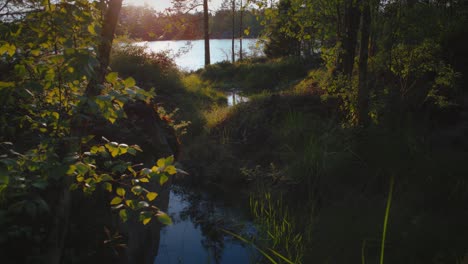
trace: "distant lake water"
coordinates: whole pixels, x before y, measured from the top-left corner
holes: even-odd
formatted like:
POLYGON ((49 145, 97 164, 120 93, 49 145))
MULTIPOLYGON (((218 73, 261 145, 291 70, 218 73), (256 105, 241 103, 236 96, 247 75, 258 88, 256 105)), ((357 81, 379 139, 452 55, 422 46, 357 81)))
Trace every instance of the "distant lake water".
MULTIPOLYGON (((138 45, 147 45, 148 50, 156 52, 163 51, 169 51, 170 55, 174 58, 176 63, 181 70, 188 71, 193 71, 204 67, 204 40, 192 40, 190 41, 180 40, 174 41, 149 41, 135 43, 138 45)), ((210 42, 211 63, 231 60, 231 39, 212 39, 210 42)), ((243 50, 244 56, 260 56, 264 54, 261 47, 256 45, 258 39, 243 39, 243 50)), ((235 39, 235 47, 236 59, 238 59, 239 47, 239 39, 235 39)))

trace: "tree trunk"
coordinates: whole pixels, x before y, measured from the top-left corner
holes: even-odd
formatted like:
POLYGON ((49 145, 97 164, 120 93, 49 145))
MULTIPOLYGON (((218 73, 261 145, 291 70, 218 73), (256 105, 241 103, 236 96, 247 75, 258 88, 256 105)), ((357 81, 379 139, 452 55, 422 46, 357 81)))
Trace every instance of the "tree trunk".
POLYGON ((240 43, 239 52, 239 60, 242 61, 243 59, 242 41, 243 39, 243 11, 242 0, 240 0, 240 14, 239 21, 240 25, 239 30, 239 39, 240 43))
MULTIPOLYGON (((102 93, 100 86, 104 81, 107 68, 109 64, 113 38, 119 15, 122 4, 122 0, 113 0, 109 2, 103 21, 101 37, 101 41, 98 48, 97 58, 99 62, 98 66, 95 69, 95 73, 89 82, 85 91, 85 95, 89 97, 96 96, 102 93)), ((62 253, 69 227, 70 216, 72 201, 71 191, 69 189, 73 181, 73 177, 65 177, 59 194, 58 203, 55 208, 56 214, 53 219, 54 223, 54 227, 50 233, 47 241, 48 247, 46 255, 46 262, 53 264, 60 264, 63 255, 62 253)), ((71 131, 72 134, 77 133, 76 129, 71 131)))
POLYGON ((357 36, 358 32, 360 17, 360 11, 359 7, 361 0, 346 0, 344 14, 344 33, 341 39, 342 46, 342 50, 339 54, 338 61, 337 70, 346 76, 351 77, 353 70, 355 53, 356 53, 357 36))
POLYGON ((235 61, 235 0, 232 0, 232 63, 236 62, 235 61))
POLYGON ((369 0, 364 0, 363 7, 362 19, 361 30, 361 38, 359 60, 359 80, 358 87, 357 110, 357 117, 358 125, 363 126, 367 126, 369 122, 369 90, 367 78, 367 74, 369 42, 370 30, 371 24, 370 5, 369 0))
POLYGON ((104 82, 107 71, 109 64, 110 58, 110 54, 114 37, 115 30, 120 12, 122 4, 122 0, 111 0, 108 4, 103 23, 102 28, 101 38, 101 42, 98 48, 98 52, 97 57, 99 64, 95 69, 95 74, 91 79, 88 84, 85 92, 86 96, 96 96, 101 94, 101 90, 100 85, 104 82))
POLYGON ((208 4, 208 0, 203 0, 203 7, 204 19, 203 23, 204 33, 204 38, 205 58, 205 66, 210 64, 210 44, 209 27, 209 23, 208 4))

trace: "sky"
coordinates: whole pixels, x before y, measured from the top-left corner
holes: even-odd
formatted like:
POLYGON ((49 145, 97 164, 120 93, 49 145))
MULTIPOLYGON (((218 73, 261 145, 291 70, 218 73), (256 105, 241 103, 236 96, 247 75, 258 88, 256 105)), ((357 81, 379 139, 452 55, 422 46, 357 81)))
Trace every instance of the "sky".
MULTIPOLYGON (((124 0, 124 5, 143 5, 147 4, 152 7, 157 11, 162 11, 167 8, 171 6, 171 0, 124 0)), ((221 4, 222 0, 209 0, 209 8, 212 10, 217 10, 221 4)))

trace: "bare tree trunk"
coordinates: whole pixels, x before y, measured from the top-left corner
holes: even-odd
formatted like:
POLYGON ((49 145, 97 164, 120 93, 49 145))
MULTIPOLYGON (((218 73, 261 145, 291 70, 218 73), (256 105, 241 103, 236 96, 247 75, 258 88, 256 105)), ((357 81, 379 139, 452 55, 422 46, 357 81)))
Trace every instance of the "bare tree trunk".
POLYGON ((110 54, 114 37, 115 30, 120 12, 122 4, 122 0, 111 0, 108 4, 103 23, 102 28, 101 38, 101 42, 98 48, 97 58, 100 64, 96 67, 94 75, 88 84, 85 92, 86 96, 96 96, 100 94, 101 90, 100 85, 104 82, 107 71, 109 64, 110 58, 110 54))
POLYGON ((235 0, 232 0, 232 63, 236 62, 235 61, 235 0))
POLYGON ((360 11, 359 7, 361 0, 346 0, 344 14, 344 33, 341 40, 342 46, 342 50, 339 55, 338 60, 337 70, 342 73, 347 77, 351 77, 354 65, 354 59, 356 51, 357 37, 359 25, 360 17, 360 11))
POLYGON ((363 126, 367 126, 369 122, 369 90, 367 78, 368 55, 369 45, 370 30, 371 24, 370 5, 369 0, 364 0, 363 4, 363 8, 361 30, 361 38, 359 60, 359 82, 358 87, 357 110, 357 117, 358 125, 363 126))
POLYGON ((205 66, 210 64, 210 44, 209 27, 209 23, 208 4, 208 0, 203 0, 203 7, 204 19, 203 23, 204 33, 204 38, 205 58, 205 66))
POLYGON ((240 43, 239 52, 239 60, 242 61, 243 59, 242 40, 243 42, 243 5, 242 0, 240 0, 240 14, 239 21, 240 25, 239 30, 239 39, 240 43))

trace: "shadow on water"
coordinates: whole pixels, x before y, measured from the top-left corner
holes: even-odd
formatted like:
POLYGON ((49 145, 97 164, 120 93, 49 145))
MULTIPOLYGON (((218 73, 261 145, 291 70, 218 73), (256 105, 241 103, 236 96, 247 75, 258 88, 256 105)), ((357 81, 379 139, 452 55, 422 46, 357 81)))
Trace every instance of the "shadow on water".
POLYGON ((221 229, 233 230, 238 233, 248 235, 255 232, 252 223, 247 220, 245 214, 240 210, 226 205, 221 202, 214 201, 205 193, 201 193, 187 192, 177 187, 173 187, 170 194, 168 213, 170 214, 174 225, 162 227, 158 254, 154 260, 155 264, 163 263, 167 264, 178 263, 221 263, 226 264, 249 263, 254 262, 257 256, 253 249, 226 235, 221 229))

